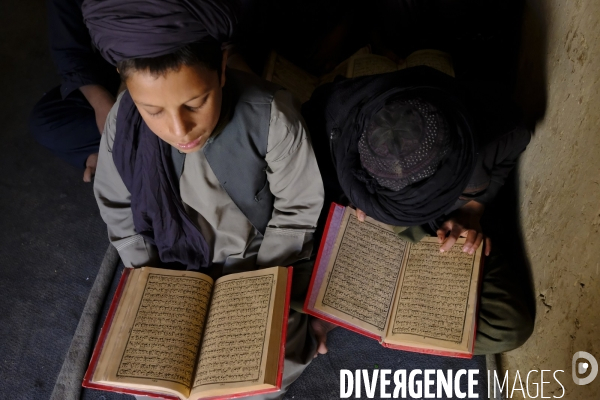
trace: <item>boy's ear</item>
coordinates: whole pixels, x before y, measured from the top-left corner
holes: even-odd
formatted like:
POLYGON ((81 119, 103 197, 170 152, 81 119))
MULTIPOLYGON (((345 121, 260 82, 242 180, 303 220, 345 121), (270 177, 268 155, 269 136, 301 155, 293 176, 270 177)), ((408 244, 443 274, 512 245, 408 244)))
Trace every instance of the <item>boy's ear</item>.
POLYGON ((228 52, 225 48, 222 52, 222 61, 220 75, 220 79, 221 87, 224 87, 226 78, 226 71, 228 56, 228 52))

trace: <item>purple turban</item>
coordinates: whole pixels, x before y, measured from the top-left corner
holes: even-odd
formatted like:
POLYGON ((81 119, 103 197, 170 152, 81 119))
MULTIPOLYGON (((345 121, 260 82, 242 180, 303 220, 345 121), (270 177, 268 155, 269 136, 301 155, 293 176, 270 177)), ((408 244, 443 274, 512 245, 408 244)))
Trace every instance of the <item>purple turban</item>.
POLYGON ((122 59, 155 57, 172 53, 187 44, 211 39, 221 43, 230 40, 237 20, 233 4, 224 0, 84 0, 82 7, 84 20, 89 30, 93 42, 106 60, 115 65, 122 59))

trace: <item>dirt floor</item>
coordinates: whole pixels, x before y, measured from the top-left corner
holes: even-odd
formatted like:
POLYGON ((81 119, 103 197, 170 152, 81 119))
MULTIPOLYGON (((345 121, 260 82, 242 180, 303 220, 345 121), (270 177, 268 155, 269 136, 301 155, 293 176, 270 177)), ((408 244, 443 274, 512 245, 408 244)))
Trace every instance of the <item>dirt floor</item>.
MULTIPOLYGON (((536 327, 533 335, 524 346, 501 356, 501 365, 513 378, 509 379, 510 390, 515 385, 514 377, 518 369, 525 387, 526 375, 531 370, 552 370, 544 373, 544 397, 559 397, 576 400, 600 399, 600 377, 587 386, 574 385, 571 363, 575 351, 587 351, 600 360, 600 204, 600 3, 596 0, 528 0, 525 9, 519 81, 519 99, 533 119, 537 120, 533 139, 521 161, 518 183, 521 232, 532 272, 536 298, 536 327), (551 374, 557 370, 565 371, 556 373, 557 381, 551 374)), ((530 374, 529 395, 517 389, 510 398, 536 398, 536 383, 540 383, 540 373, 530 374)))

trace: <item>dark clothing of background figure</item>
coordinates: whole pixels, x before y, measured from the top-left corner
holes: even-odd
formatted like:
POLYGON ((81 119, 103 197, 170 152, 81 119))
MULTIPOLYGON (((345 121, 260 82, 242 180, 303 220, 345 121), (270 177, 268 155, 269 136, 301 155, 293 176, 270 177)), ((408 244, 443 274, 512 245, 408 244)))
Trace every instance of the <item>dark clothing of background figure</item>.
MULTIPOLYGON (((472 82, 455 82, 460 89, 460 94, 465 105, 474 119, 476 140, 479 149, 474 169, 465 190, 447 213, 454 211, 472 199, 485 204, 493 200, 530 140, 530 132, 521 124, 518 110, 509 99, 508 95, 498 86, 490 83, 472 82)), ((302 112, 312 137, 314 149, 325 187, 325 205, 333 201, 342 204, 347 204, 347 199, 338 180, 338 175, 331 159, 330 136, 330 129, 339 119, 343 120, 343 115, 338 115, 344 107, 336 101, 330 101, 332 94, 344 79, 339 79, 336 83, 324 85, 316 90, 310 101, 304 104, 302 112)), ((409 87, 429 84, 437 87, 454 80, 437 71, 427 67, 415 67, 385 75, 358 78, 368 83, 378 79, 387 79, 393 75, 395 82, 403 82, 409 87)), ((320 222, 326 219, 327 210, 325 206, 320 222)), ((428 227, 424 226, 429 233, 435 235, 428 227)), ((344 131, 337 134, 344 135, 344 131)))
POLYGON ((290 1, 268 0, 241 0, 241 16, 239 29, 235 41, 249 66, 258 74, 262 75, 264 63, 270 50, 274 50, 308 72, 318 75, 331 70, 339 63, 351 55, 360 48, 368 44, 375 6, 371 0, 294 0, 290 1))
MULTIPOLYGON (((465 189, 451 210, 455 210, 471 200, 487 204, 493 200, 530 140, 530 132, 521 125, 518 111, 501 88, 489 83, 477 83, 457 82, 461 88, 460 92, 463 101, 473 117, 478 148, 478 154, 473 172, 465 189)), ((533 315, 528 306, 528 298, 532 295, 523 282, 523 268, 505 255, 511 254, 495 245, 490 256, 485 259, 480 297, 475 350, 475 354, 496 354, 516 348, 525 342, 533 332, 534 320, 533 315)), ((327 104, 335 84, 317 89, 309 102, 305 103, 302 112, 312 136, 313 146, 325 188, 325 205, 333 201, 346 205, 348 201, 340 185, 334 165, 331 159, 330 138, 331 121, 338 117, 343 119, 343 115, 331 115, 340 104, 327 104)), ((427 67, 416 67, 392 73, 406 78, 407 86, 418 86, 428 82, 431 86, 449 79, 427 67)), ((434 234, 428 225, 405 228, 397 227, 396 233, 405 240, 418 241, 427 233, 434 234)), ((316 237, 320 237, 323 229, 322 212, 316 237)))
POLYGON ((251 68, 260 76, 268 53, 272 49, 314 75, 320 75, 331 70, 339 63, 365 45, 370 44, 374 53, 403 58, 416 50, 430 48, 442 50, 452 55, 457 76, 462 78, 493 79, 512 86, 516 72, 514 59, 519 48, 521 0, 485 1, 467 0, 339 0, 241 0, 241 16, 239 34, 235 41, 251 68))
POLYGON ((51 54, 61 78, 61 84, 46 93, 35 106, 30 117, 30 131, 37 141, 62 159, 79 168, 84 168, 87 157, 98 151, 101 136, 97 126, 93 108, 78 89, 83 86, 93 84, 101 85, 114 95, 117 91, 120 79, 114 67, 104 60, 96 49, 92 46, 90 36, 84 23, 81 8, 83 0, 47 0, 48 25, 51 54))

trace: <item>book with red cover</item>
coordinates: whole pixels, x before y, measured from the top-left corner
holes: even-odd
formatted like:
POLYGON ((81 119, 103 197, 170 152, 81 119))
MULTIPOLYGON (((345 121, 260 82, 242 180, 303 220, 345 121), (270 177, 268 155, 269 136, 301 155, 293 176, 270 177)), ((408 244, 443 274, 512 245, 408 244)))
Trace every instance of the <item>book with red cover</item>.
POLYGON ((459 245, 465 242, 461 238, 448 253, 440 253, 437 238, 426 237, 418 243, 409 242, 400 238, 392 227, 367 218, 365 222, 359 222, 353 209, 332 203, 317 257, 304 307, 306 313, 379 341, 384 347, 422 353, 465 358, 472 358, 475 341, 478 301, 483 261, 482 245, 472 256, 462 252, 459 245))
MULTIPOLYGON (((123 272, 102 328, 83 381, 82 386, 87 388, 133 395, 141 395, 160 399, 177 400, 186 398, 182 396, 170 395, 159 390, 140 389, 114 385, 109 383, 94 381, 94 376, 103 350, 120 305, 123 301, 123 294, 134 269, 127 268, 123 272)), ((287 269, 285 280, 285 290, 283 312, 281 316, 280 334, 277 359, 276 384, 272 387, 231 393, 215 396, 199 397, 195 396, 188 399, 207 400, 230 399, 275 392, 279 391, 282 383, 288 320, 293 269, 292 267, 283 268, 275 267, 270 269, 287 269)))

